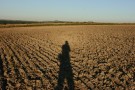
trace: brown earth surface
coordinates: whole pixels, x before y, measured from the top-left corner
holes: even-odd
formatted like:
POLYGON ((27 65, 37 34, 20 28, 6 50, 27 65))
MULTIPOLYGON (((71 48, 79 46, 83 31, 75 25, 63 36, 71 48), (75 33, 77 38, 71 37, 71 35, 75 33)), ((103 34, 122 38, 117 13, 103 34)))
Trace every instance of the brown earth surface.
POLYGON ((59 26, 27 27, 2 28, 0 28, 0 85, 1 89, 6 90, 57 90, 61 89, 63 84, 63 89, 88 90, 135 90, 135 25, 91 25, 85 26, 59 26), (69 52, 66 48, 61 47, 65 44, 65 41, 69 41, 68 42, 70 48, 69 52), (59 81, 62 76, 64 81, 59 81), (67 62, 63 62, 62 60, 67 60, 67 62), (68 51, 68 54, 65 52, 68 51))

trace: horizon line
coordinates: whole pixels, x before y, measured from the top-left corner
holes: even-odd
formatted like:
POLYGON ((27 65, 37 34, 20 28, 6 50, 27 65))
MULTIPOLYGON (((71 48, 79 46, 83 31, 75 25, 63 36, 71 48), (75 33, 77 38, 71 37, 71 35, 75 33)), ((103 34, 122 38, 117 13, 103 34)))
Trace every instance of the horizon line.
POLYGON ((31 22, 80 22, 93 23, 135 23, 135 22, 121 22, 107 21, 89 21, 91 20, 86 21, 85 19, 85 21, 79 20, 81 21, 73 20, 74 21, 70 20, 29 20, 15 19, 0 19, 1 22, 2 20, 5 21, 18 21, 31 22))

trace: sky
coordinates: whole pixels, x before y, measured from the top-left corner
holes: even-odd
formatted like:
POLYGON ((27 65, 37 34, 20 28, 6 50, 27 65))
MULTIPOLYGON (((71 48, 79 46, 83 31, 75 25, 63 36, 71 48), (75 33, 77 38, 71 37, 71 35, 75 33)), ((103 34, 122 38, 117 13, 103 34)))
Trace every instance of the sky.
POLYGON ((135 0, 0 0, 0 19, 20 20, 37 21, 51 21, 55 20, 66 21, 84 21, 103 22, 135 22, 135 0))

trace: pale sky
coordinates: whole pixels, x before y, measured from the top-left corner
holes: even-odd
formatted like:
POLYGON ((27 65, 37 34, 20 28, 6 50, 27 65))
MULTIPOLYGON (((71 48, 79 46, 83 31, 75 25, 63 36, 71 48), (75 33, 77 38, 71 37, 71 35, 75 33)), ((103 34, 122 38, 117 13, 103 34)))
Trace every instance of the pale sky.
POLYGON ((105 22, 135 22, 135 0, 0 0, 0 19, 22 20, 47 21, 53 20, 72 21, 86 21, 105 22))

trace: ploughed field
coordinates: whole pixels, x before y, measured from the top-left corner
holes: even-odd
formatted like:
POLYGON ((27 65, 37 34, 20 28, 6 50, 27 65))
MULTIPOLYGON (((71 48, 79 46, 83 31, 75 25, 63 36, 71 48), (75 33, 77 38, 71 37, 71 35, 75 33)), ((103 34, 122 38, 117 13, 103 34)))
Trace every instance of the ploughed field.
POLYGON ((91 26, 88 25, 84 26, 60 26, 26 27, 2 28, 0 28, 0 85, 1 89, 6 90, 4 89, 11 90, 49 90, 60 89, 62 86, 58 86, 59 78, 63 76, 59 74, 61 66, 61 63, 59 59, 59 54, 62 53, 62 45, 64 45, 67 40, 71 50, 69 53, 70 71, 73 73, 68 75, 69 72, 68 67, 64 68, 63 75, 65 75, 64 82, 61 81, 61 85, 63 84, 63 89, 87 90, 115 90, 113 89, 120 90, 124 89, 131 90, 135 90, 135 26, 133 25, 91 25, 91 26), (70 80, 66 77, 71 77, 70 80), (74 84, 75 85, 69 85, 74 84))

